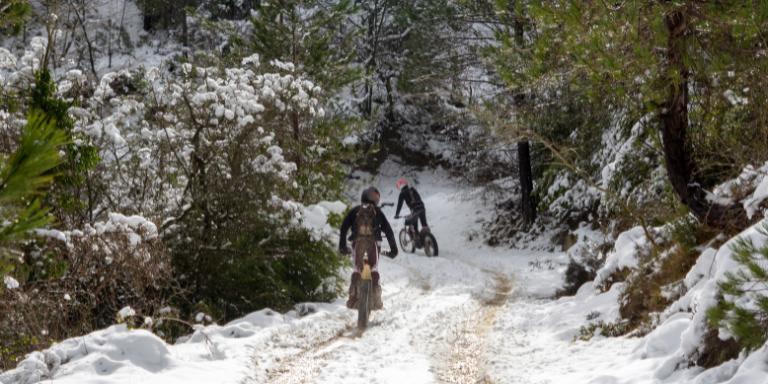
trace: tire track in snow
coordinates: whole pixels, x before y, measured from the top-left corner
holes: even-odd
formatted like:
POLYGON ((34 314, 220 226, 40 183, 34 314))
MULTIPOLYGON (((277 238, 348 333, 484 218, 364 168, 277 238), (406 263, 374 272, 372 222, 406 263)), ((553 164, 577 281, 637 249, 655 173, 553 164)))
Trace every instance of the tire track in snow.
POLYGON ((253 351, 251 355, 252 373, 243 378, 240 384, 260 384, 271 381, 280 376, 281 368, 304 353, 317 347, 328 345, 342 337, 351 327, 344 322, 345 314, 331 314, 330 318, 316 319, 322 323, 312 322, 306 322, 296 326, 281 327, 273 331, 266 341, 250 346, 253 351), (330 322, 330 326, 318 327, 318 324, 330 322), (264 351, 272 351, 265 355, 264 351))
MULTIPOLYGON (((364 334, 358 332, 355 324, 348 324, 345 328, 341 329, 333 336, 327 339, 319 340, 303 349, 280 360, 277 368, 267 370, 267 383, 282 384, 294 384, 313 383, 326 361, 331 359, 336 347, 340 347, 344 339, 352 340, 361 338, 364 334)), ((403 266, 410 276, 410 285, 420 288, 422 293, 418 296, 422 296, 432 289, 428 279, 416 268, 403 266)), ((385 301, 394 302, 393 309, 400 306, 397 299, 405 295, 406 291, 401 290, 389 296, 385 301)), ((373 317, 371 326, 375 326, 381 321, 373 317)), ((413 297, 399 300, 404 302, 412 301, 413 297)))
POLYGON ((345 337, 351 337, 347 334, 352 330, 353 326, 349 325, 341 330, 334 336, 309 347, 283 360, 278 368, 267 371, 267 383, 292 384, 307 383, 318 374, 323 365, 322 362, 331 351, 322 351, 345 337))
MULTIPOLYGON (((408 284, 385 297, 385 310, 372 318, 372 327, 363 335, 356 337, 355 324, 351 321, 331 335, 326 333, 324 337, 314 337, 310 334, 296 340, 289 334, 277 335, 276 343, 285 351, 276 353, 279 357, 272 360, 268 370, 263 370, 255 375, 250 383, 306 383, 329 382, 329 369, 337 373, 350 368, 339 368, 339 361, 354 361, 359 363, 366 356, 376 356, 375 360, 383 364, 402 362, 397 355, 382 354, 376 344, 397 338, 404 343, 402 347, 425 356, 433 377, 448 383, 478 382, 467 378, 478 376, 478 372, 464 372, 457 375, 448 373, 452 367, 480 367, 482 362, 470 360, 482 358, 483 343, 481 339, 476 342, 462 342, 473 334, 483 334, 477 331, 479 323, 484 329, 491 326, 496 310, 488 309, 505 302, 512 285, 507 277, 463 260, 448 258, 438 263, 461 264, 475 271, 478 280, 467 279, 467 275, 463 274, 464 282, 454 286, 455 281, 445 278, 445 264, 434 270, 430 261, 418 258, 416 264, 408 263, 399 265, 407 271, 408 284), (463 337, 460 343, 451 343, 465 346, 466 351, 458 350, 453 353, 445 353, 449 339, 463 337), (431 302, 450 298, 451 304, 434 306, 431 302), (466 283, 475 281, 470 290, 474 292, 467 295, 466 283), (481 346, 476 353, 468 349, 473 345, 481 346), (435 329, 434 324, 442 324, 443 330, 435 329), (430 313, 422 313, 425 308, 430 313)), ((366 375, 373 372, 359 372, 366 375)))
POLYGON ((478 301, 480 305, 475 312, 461 322, 452 331, 453 336, 446 358, 437 374, 437 378, 440 382, 452 384, 464 384, 493 383, 485 372, 483 357, 486 349, 486 336, 496 317, 499 308, 507 302, 512 290, 512 281, 502 273, 485 270, 483 271, 492 274, 494 285, 489 295, 485 297, 480 297, 478 301))

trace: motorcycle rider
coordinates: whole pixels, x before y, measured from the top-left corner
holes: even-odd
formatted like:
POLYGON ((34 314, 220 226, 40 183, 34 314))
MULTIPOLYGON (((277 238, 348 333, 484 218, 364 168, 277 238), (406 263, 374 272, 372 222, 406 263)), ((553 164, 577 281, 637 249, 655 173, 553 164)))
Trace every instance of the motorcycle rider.
MULTIPOLYGON (((414 187, 409 186, 408 181, 401 177, 396 183, 396 187, 400 190, 395 218, 399 218, 399 217, 403 202, 407 205, 411 212, 411 218, 405 222, 406 225, 413 225, 416 233, 419 233, 418 226, 419 219, 420 220, 424 228, 428 229, 425 206, 419 194, 414 187)), ((420 236, 416 236, 418 243, 420 236)))
POLYGON ((397 257, 398 251, 393 231, 384 214, 378 206, 380 195, 379 191, 372 186, 363 191, 361 198, 361 204, 353 208, 346 216, 341 224, 339 243, 339 249, 342 254, 351 255, 354 266, 349 291, 349 298, 346 304, 348 308, 355 309, 357 304, 357 287, 360 281, 364 255, 368 254, 368 261, 372 271, 373 299, 373 309, 380 309, 384 307, 381 296, 380 275, 378 271, 378 260, 380 252, 381 232, 385 234, 390 247, 390 252, 386 255, 392 258, 397 257), (349 238, 352 244, 352 249, 347 247, 347 231, 352 230, 349 238))

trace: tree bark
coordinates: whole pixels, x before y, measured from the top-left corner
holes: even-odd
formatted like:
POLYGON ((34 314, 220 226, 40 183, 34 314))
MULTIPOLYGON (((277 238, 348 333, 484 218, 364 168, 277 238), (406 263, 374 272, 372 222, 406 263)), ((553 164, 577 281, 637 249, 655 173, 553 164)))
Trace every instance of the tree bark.
MULTIPOLYGON (((530 146, 528 140, 522 140, 517 142, 518 156, 519 178, 521 189, 520 209, 525 227, 529 226, 535 222, 537 213, 535 203, 532 196, 533 188, 533 180, 530 153, 530 146)), ((524 44, 524 19, 522 14, 518 14, 515 6, 515 2, 510 2, 509 6, 509 10, 513 17, 513 21, 515 41, 519 49, 522 49, 524 44)), ((515 95, 514 97, 516 106, 521 106, 525 103, 525 99, 524 95, 515 95)))
POLYGON ((297 171, 302 169, 303 163, 302 165, 303 147, 303 141, 301 129, 299 116, 298 112, 294 111, 291 114, 291 124, 293 133, 295 153, 294 151, 294 161, 297 167, 297 171))
POLYGON ((519 173, 519 179, 521 187, 521 210, 525 226, 531 225, 536 219, 536 210, 535 203, 532 196, 533 188, 533 181, 530 156, 529 142, 525 140, 517 142, 519 173))
POLYGON ((110 18, 108 21, 108 28, 107 26, 108 32, 108 68, 110 68, 111 70, 112 64, 112 58, 113 54, 112 47, 112 21, 110 18))
POLYGON ((674 190, 681 200, 697 218, 710 227, 725 229, 739 229, 745 227, 749 222, 743 207, 737 203, 726 205, 711 201, 708 197, 707 193, 695 179, 697 165, 690 155, 687 138, 688 120, 688 87, 689 71, 684 61, 685 40, 689 32, 689 16, 683 8, 666 14, 665 21, 668 33, 667 59, 668 93, 661 115, 661 133, 668 176, 674 190))
POLYGON ((368 57, 365 64, 366 70, 365 90, 366 96, 363 107, 364 114, 367 118, 371 118, 372 115, 373 95, 374 84, 373 79, 373 75, 376 66, 377 44, 377 36, 376 29, 378 14, 378 2, 375 2, 373 9, 369 13, 367 22, 368 22, 367 36, 368 50, 368 57))

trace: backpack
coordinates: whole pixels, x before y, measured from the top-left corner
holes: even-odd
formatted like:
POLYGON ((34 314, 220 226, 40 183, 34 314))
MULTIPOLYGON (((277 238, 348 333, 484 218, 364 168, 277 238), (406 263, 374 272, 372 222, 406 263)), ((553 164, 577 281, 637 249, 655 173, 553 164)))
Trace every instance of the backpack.
POLYGON ((357 238, 366 237, 375 237, 375 219, 377 214, 376 207, 372 204, 363 204, 359 208, 355 218, 355 231, 357 238))
POLYGON ((362 204, 358 210, 355 219, 355 230, 356 236, 353 243, 356 257, 355 263, 358 268, 362 268, 363 256, 366 253, 376 253, 375 220, 377 213, 376 207, 372 204, 362 204))

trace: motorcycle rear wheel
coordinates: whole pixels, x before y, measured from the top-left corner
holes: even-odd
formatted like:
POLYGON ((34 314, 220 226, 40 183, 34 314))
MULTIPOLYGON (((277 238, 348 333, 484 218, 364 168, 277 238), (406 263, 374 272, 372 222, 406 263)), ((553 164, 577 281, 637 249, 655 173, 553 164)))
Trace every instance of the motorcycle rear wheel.
POLYGON ((423 233, 423 246, 425 253, 428 257, 436 257, 439 253, 438 244, 435 237, 430 233, 423 233))

